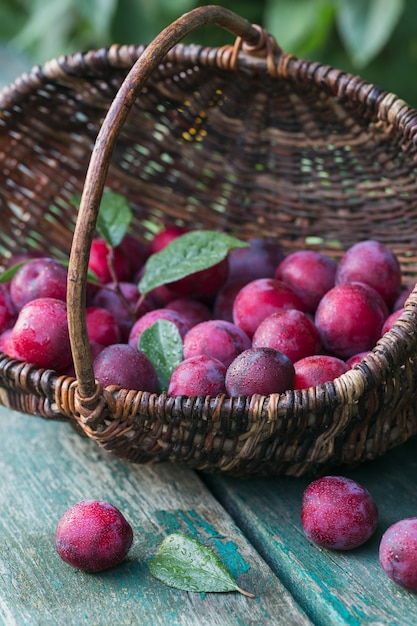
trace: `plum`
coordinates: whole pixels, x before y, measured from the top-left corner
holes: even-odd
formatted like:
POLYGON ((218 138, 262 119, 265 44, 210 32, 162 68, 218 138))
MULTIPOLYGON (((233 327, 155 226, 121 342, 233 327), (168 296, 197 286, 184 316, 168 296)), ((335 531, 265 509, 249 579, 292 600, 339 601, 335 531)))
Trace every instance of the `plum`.
POLYGON ((113 345, 111 344, 119 343, 121 338, 121 331, 117 322, 113 314, 107 309, 99 307, 87 307, 86 312, 86 322, 89 341, 98 343, 104 346, 113 345))
POLYGON ((130 262, 118 245, 112 249, 103 238, 94 238, 91 245, 88 268, 97 276, 100 283, 105 284, 111 282, 116 278, 121 281, 128 281, 131 268, 130 262), (114 275, 112 274, 111 267, 114 269, 114 275))
POLYGON ((83 500, 73 505, 62 515, 56 527, 54 536, 57 553, 63 561, 75 568, 90 573, 106 570, 120 564, 126 557, 131 547, 133 540, 133 529, 120 510, 110 503, 102 500, 83 500))
POLYGON ((291 287, 301 299, 307 312, 314 313, 317 307, 319 302, 326 292, 334 286, 337 267, 337 263, 332 259, 326 255, 317 251, 309 250, 299 250, 288 255, 277 267, 274 277, 278 280, 282 281, 291 287))
POLYGON ((301 359, 307 356, 321 352, 321 343, 319 331, 309 316, 303 312, 296 309, 282 309, 265 318, 260 324, 253 335, 252 342, 252 347, 269 347, 280 351, 287 355, 293 362, 301 359))
POLYGON ((248 240, 249 247, 241 248, 237 248, 230 251, 228 256, 229 264, 229 280, 235 280, 244 279, 248 282, 260 278, 273 278, 277 267, 285 257, 279 245, 275 242, 260 238, 253 238, 248 240))
POLYGON ((342 359, 347 359, 356 353, 371 350, 381 335, 381 330, 387 315, 386 304, 380 295, 371 287, 362 283, 348 283, 335 286, 323 296, 317 308, 315 316, 315 323, 318 328, 324 350, 342 359))
POLYGON ((347 250, 339 262, 335 279, 336 285, 354 282, 362 282, 370 285, 380 294, 390 310, 401 291, 401 268, 397 257, 389 247, 378 241, 370 239, 358 242, 347 250))
POLYGON ((237 294, 233 306, 233 320, 235 324, 242 328, 251 339, 255 331, 259 325, 265 318, 278 310, 292 308, 304 311, 304 306, 300 298, 289 286, 282 282, 271 278, 261 278, 250 282, 243 286, 237 294))
POLYGON ((42 257, 29 260, 17 270, 10 282, 10 296, 16 309, 19 310, 28 302, 35 299, 43 297, 48 297, 66 301, 67 279, 67 269, 60 263, 56 260, 48 257, 42 257))
POLYGON ((268 395, 274 393, 280 393, 293 387, 295 374, 294 367, 290 359, 284 354, 271 348, 250 348, 240 353, 228 367, 226 375, 226 390, 229 396, 251 395, 255 394, 268 395))
POLYGON ((167 392, 169 396, 178 395, 186 395, 191 396, 206 395, 215 396, 225 393, 225 384, 226 366, 219 360, 204 354, 191 357, 185 359, 176 367, 172 373, 167 392))
POLYGON ((158 391, 158 378, 155 368, 145 353, 127 344, 114 344, 109 346, 105 346, 94 359, 93 366, 95 377, 104 387, 112 385, 116 385, 126 389, 130 389, 139 391, 143 390, 153 393, 158 391))
POLYGON ((346 372, 350 369, 346 362, 336 357, 329 355, 310 355, 299 360, 294 363, 295 374, 294 389, 303 389, 316 386, 325 382, 333 380, 346 372))
POLYGON ((12 329, 11 338, 12 350, 18 359, 32 363, 41 368, 61 370, 68 366, 72 361, 72 357, 69 336, 66 304, 61 300, 45 297, 32 300, 23 306, 12 329))
POLYGON ((209 320, 198 324, 191 328, 185 335, 183 345, 183 350, 184 358, 205 354, 221 361, 228 367, 230 364, 242 351, 251 347, 251 342, 249 338, 243 330, 234 324, 225 320, 209 320))
POLYGON ((417 517, 412 517, 399 520, 390 526, 384 533, 381 539, 379 549, 379 560, 382 568, 389 578, 397 584, 412 591, 417 592, 417 517))
POLYGON ((355 480, 342 476, 323 476, 310 483, 304 491, 302 498, 301 515, 301 524, 306 537, 316 544, 327 549, 340 550, 348 550, 356 548, 366 542, 372 535, 376 528, 378 520, 378 510, 376 504, 369 491, 355 480))

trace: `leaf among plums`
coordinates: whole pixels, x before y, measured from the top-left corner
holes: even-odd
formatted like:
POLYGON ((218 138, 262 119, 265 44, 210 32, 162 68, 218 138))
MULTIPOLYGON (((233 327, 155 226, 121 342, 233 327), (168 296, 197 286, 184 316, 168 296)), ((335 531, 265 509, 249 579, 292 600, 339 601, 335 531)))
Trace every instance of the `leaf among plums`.
POLYGON ((142 332, 139 339, 139 349, 145 353, 154 366, 157 373, 159 385, 161 391, 166 391, 173 371, 183 359, 183 343, 182 338, 175 324, 165 319, 160 319, 142 332))
POLYGON ((10 282, 16 273, 21 267, 27 263, 26 259, 10 267, 0 274, 0 283, 6 283, 10 282))
MULTIPOLYGON (((132 211, 126 198, 122 195, 105 188, 102 196, 97 221, 96 228, 101 237, 106 241, 110 248, 113 248, 120 244, 129 229, 133 215, 132 211)), ((72 201, 77 208, 80 204, 81 196, 73 196, 72 201)))
POLYGON ((138 285, 140 293, 145 294, 162 285, 168 284, 200 271, 210 268, 223 260, 233 248, 248 247, 248 243, 220 232, 208 230, 196 230, 184 234, 174 239, 158 253, 152 254, 146 262, 144 274, 138 285))
POLYGON ((167 536, 161 544, 156 554, 148 563, 149 570, 153 576, 168 586, 183 590, 195 592, 221 592, 236 591, 251 598, 255 597, 252 593, 242 590, 238 585, 229 571, 216 554, 212 550, 193 538, 181 533, 174 533, 167 536))
POLYGON ((102 197, 97 222, 97 229, 103 239, 107 242, 109 246, 113 248, 120 244, 128 230, 132 219, 132 211, 125 197, 115 192, 106 189, 102 197))

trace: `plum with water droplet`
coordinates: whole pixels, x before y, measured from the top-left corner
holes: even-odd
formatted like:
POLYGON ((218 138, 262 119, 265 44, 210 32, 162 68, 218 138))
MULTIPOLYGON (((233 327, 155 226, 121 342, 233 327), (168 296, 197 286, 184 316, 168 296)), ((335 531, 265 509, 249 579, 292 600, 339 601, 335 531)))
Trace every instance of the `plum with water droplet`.
POLYGON ((280 393, 293 387, 295 374, 293 363, 285 354, 272 348, 250 348, 240 353, 228 367, 226 375, 226 389, 229 396, 250 395, 257 394, 268 395, 274 393, 280 393))
POLYGON ((378 518, 378 509, 369 491, 355 480, 342 476, 323 476, 310 483, 305 490, 302 497, 301 520, 303 530, 307 538, 316 544, 322 547, 335 550, 348 550, 353 549, 361 545, 370 538, 376 529, 378 518))
POLYGON ((70 507, 63 515, 56 526, 54 538, 57 552, 63 561, 75 568, 90 573, 102 571, 114 567, 123 561, 130 550, 133 540, 133 529, 121 512, 111 503, 101 500, 83 500, 70 507))
POLYGON ((382 568, 389 578, 399 585, 416 592, 417 590, 417 517, 408 518, 402 519, 391 525, 384 533, 380 541, 379 554, 379 560, 382 568))

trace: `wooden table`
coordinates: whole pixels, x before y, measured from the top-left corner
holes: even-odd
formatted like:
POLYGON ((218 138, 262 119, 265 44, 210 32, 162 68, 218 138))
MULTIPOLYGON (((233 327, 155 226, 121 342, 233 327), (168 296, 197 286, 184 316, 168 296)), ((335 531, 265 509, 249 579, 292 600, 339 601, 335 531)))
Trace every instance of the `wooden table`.
POLYGON ((199 474, 186 468, 172 465, 137 466, 121 461, 100 450, 94 442, 81 438, 66 424, 23 415, 0 407, 0 623, 9 626, 86 625, 90 626, 147 625, 243 626, 272 625, 417 625, 417 596, 393 584, 382 571, 378 562, 378 548, 380 537, 388 525, 401 518, 417 515, 417 438, 370 464, 344 474, 359 480, 371 491, 379 507, 380 519, 375 536, 362 547, 344 554, 323 550, 307 541, 302 532, 299 517, 302 492, 311 478, 296 479, 285 477, 246 480, 199 474), (59 518, 68 507, 80 499, 107 499, 120 508, 134 528, 135 539, 128 557, 120 566, 99 574, 85 574, 66 565, 56 554, 53 541, 54 529, 59 518), (236 593, 202 594, 181 591, 167 587, 151 576, 147 564, 165 535, 175 531, 182 531, 198 539, 215 550, 242 587, 257 594, 254 600, 236 593))

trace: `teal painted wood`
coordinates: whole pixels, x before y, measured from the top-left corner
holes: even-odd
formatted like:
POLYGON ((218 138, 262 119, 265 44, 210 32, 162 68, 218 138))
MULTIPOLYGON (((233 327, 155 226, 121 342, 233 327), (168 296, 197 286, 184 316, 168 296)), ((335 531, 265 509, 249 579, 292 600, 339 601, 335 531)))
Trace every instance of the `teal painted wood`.
POLYGON ((354 470, 332 472, 348 476, 362 483, 373 495, 379 510, 379 523, 374 536, 363 546, 348 552, 338 552, 321 549, 307 540, 303 534, 300 522, 300 509, 303 490, 313 478, 298 478, 280 477, 264 479, 256 478, 245 481, 228 477, 205 477, 205 482, 277 574, 315 623, 324 626, 415 626, 417 622, 417 596, 391 582, 380 567, 378 559, 379 542, 383 533, 389 525, 402 518, 417 516, 417 439, 414 438, 402 446, 389 452, 383 457, 354 470))
POLYGON ((13 412, 0 407, 0 623, 6 626, 107 626, 111 625, 172 626, 252 626, 275 624, 305 626, 311 623, 282 584, 241 533, 194 472, 174 465, 137 466, 123 462, 100 450, 94 442, 83 439, 65 424, 47 421, 13 412), (134 528, 135 536, 133 547, 125 562, 112 570, 92 575, 75 570, 63 562, 54 551, 53 534, 58 519, 70 505, 80 500, 91 498, 107 499, 120 508, 134 528), (146 564, 166 534, 178 529, 202 541, 216 551, 242 587, 256 593, 253 601, 237 593, 211 594, 188 593, 167 587, 151 576, 146 564))

